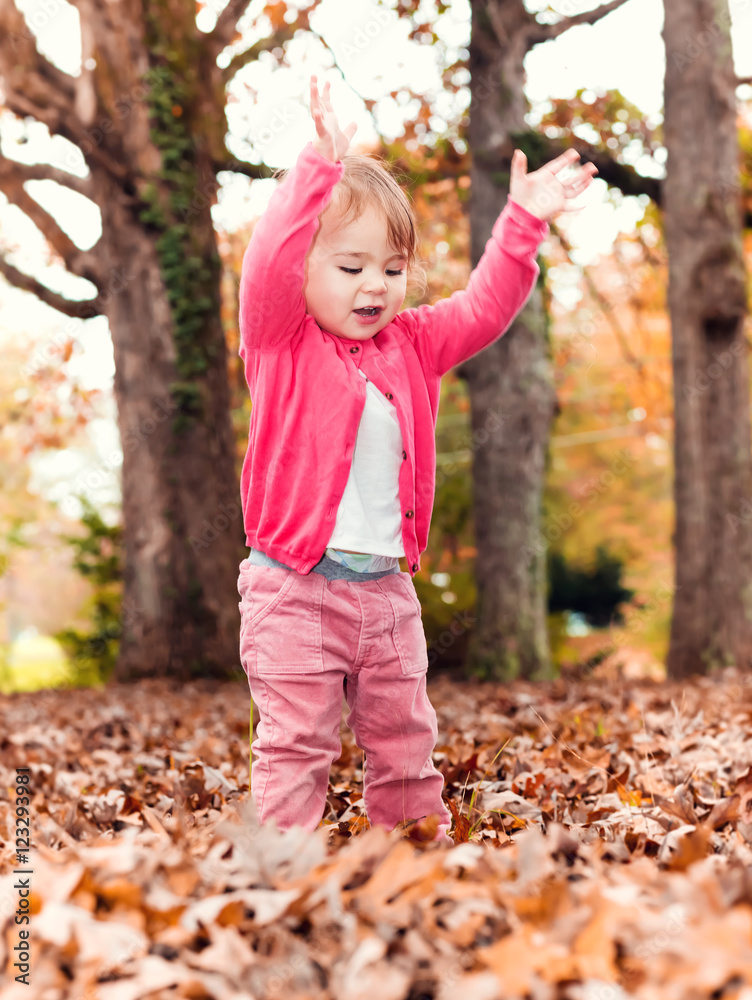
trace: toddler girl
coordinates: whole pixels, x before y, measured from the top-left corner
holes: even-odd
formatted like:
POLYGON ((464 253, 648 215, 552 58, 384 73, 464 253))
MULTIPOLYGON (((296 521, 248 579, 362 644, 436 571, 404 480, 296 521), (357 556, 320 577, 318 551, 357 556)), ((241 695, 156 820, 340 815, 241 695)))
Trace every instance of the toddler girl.
POLYGON ((431 757, 438 735, 436 716, 426 694, 427 651, 419 601, 412 580, 427 542, 434 495, 435 433, 441 375, 499 339, 527 300, 539 272, 535 256, 550 217, 588 186, 596 169, 588 163, 562 184, 554 174, 579 156, 571 149, 531 175, 520 150, 513 157, 509 200, 466 287, 435 304, 401 311, 409 275, 416 277, 417 225, 409 200, 385 168, 370 156, 346 155, 356 125, 340 130, 326 87, 320 96, 313 76, 309 93, 316 134, 272 196, 244 255, 240 289, 240 351, 253 404, 241 492, 249 557, 240 564, 241 659, 260 718, 253 746, 252 793, 260 821, 315 830, 323 818, 331 763, 341 755, 339 735, 343 692, 350 710, 346 720, 364 754, 363 801, 369 822, 388 828, 423 819, 438 840, 447 841, 451 818, 442 800, 443 780, 431 757), (399 570, 402 556, 410 571, 399 570))

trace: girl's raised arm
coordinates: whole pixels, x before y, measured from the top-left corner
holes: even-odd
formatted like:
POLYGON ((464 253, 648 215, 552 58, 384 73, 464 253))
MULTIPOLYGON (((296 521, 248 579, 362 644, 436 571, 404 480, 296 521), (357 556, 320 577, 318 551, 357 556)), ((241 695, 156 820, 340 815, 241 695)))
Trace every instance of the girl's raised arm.
POLYGON ((563 182, 555 175, 565 167, 573 165, 579 154, 571 149, 531 174, 526 174, 526 157, 517 149, 512 160, 509 201, 495 223, 481 259, 471 275, 466 288, 458 291, 432 305, 424 305, 400 312, 394 321, 402 324, 425 365, 441 376, 495 342, 506 330, 527 301, 539 273, 536 257, 538 246, 548 234, 547 219, 562 210, 577 211, 579 207, 566 205, 568 200, 576 197, 588 187, 597 170, 592 163, 574 171, 574 176, 563 182))
POLYGON ((294 166, 274 192, 267 208, 257 223, 243 258, 239 299, 240 355, 245 362, 248 350, 277 350, 290 340, 305 319, 305 303, 303 292, 305 277, 305 260, 318 224, 317 217, 329 202, 334 187, 343 174, 344 166, 338 159, 346 152, 355 127, 352 122, 343 133, 339 128, 328 97, 328 83, 321 98, 313 76, 311 83, 311 108, 317 132, 317 141, 307 143, 294 166))

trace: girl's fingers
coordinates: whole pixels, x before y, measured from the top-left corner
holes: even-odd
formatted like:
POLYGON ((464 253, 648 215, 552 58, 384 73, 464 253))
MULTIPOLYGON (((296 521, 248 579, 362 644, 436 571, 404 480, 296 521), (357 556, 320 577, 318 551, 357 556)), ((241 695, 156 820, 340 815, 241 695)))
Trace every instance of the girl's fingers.
POLYGON ((527 161, 526 155, 520 149, 515 149, 511 163, 511 175, 517 178, 524 177, 526 173, 527 161))
POLYGON ((591 165, 586 165, 593 167, 589 171, 586 167, 578 171, 575 176, 563 182, 563 187, 568 190, 577 187, 586 187, 591 181, 598 169, 591 165))
POLYGON ((571 148, 544 165, 544 169, 549 171, 555 173, 567 166, 573 164, 579 157, 579 153, 575 150, 571 148))

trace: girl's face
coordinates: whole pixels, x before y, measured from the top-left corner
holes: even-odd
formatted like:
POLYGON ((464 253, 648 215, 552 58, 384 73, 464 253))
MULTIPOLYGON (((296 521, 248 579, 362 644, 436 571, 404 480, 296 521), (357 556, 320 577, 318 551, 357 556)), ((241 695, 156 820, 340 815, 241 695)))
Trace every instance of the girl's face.
POLYGON ((303 288, 307 311, 323 330, 341 337, 356 340, 370 339, 394 319, 405 298, 407 260, 388 243, 387 225, 382 213, 369 205, 360 217, 337 230, 339 219, 333 206, 322 214, 316 240, 306 259, 306 280, 303 288))

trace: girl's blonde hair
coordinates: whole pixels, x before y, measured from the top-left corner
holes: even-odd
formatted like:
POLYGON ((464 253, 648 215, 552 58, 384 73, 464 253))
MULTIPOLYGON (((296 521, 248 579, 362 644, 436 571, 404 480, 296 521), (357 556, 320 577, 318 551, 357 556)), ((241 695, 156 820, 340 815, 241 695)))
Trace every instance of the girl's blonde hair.
POLYGON ((413 207, 404 191, 387 168, 386 161, 376 156, 361 154, 346 154, 342 159, 344 170, 343 176, 335 186, 332 198, 325 212, 331 207, 341 216, 341 226, 358 219, 369 205, 381 211, 386 221, 389 243, 407 259, 408 288, 417 289, 423 294, 426 288, 426 274, 417 256, 419 247, 417 221, 413 207))
POLYGON ((411 285, 424 291, 426 283, 425 273, 417 257, 419 246, 417 221, 413 207, 406 194, 381 158, 364 154, 348 154, 343 157, 344 173, 335 188, 332 200, 341 216, 341 225, 357 219, 369 205, 381 210, 386 220, 389 244, 398 252, 404 255, 407 261, 408 280, 411 285))

